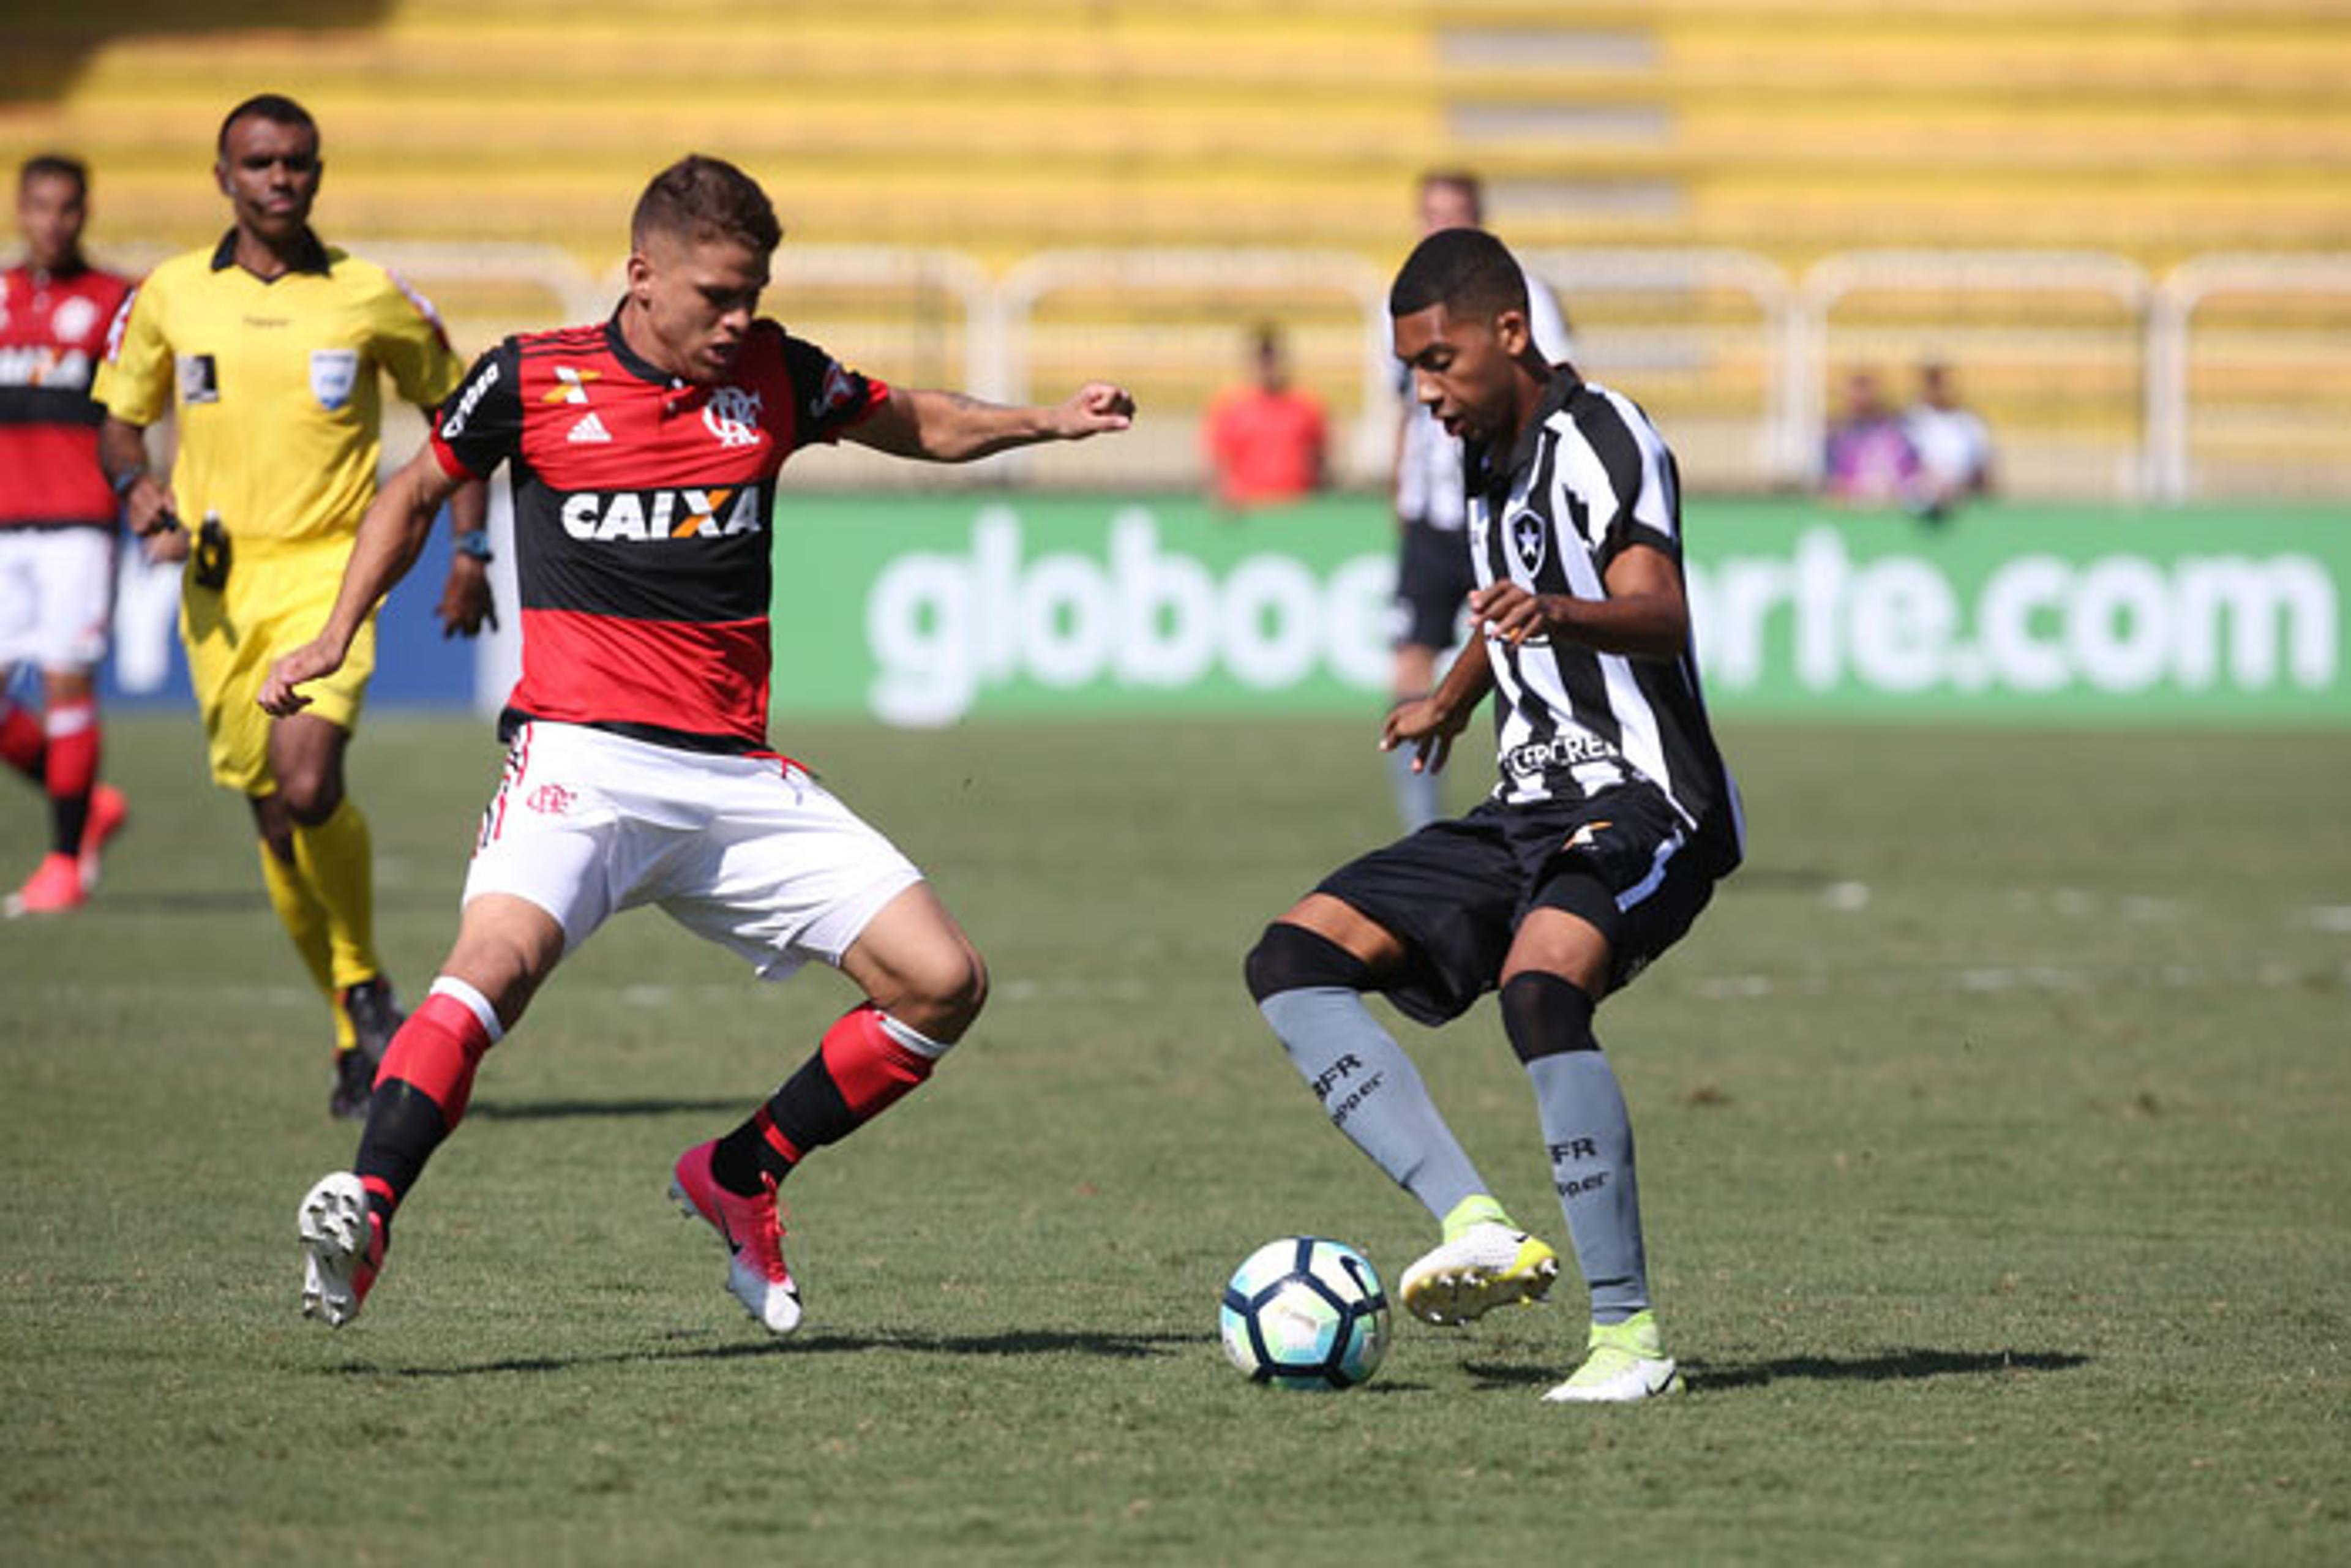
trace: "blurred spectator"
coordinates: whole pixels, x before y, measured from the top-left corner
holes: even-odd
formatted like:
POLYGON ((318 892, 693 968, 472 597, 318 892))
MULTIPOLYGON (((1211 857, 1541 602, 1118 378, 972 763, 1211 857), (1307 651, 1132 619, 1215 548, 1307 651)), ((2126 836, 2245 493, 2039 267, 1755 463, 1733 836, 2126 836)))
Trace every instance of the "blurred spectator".
POLYGON ((1940 521, 1962 497, 1987 496, 1992 489, 1993 450, 1989 430, 1982 418, 1959 402, 1949 366, 1930 361, 1920 366, 1917 400, 1905 414, 1905 428, 1920 466, 1920 491, 1917 504, 1922 517, 1940 521))
POLYGON ((1919 455, 1901 418, 1886 401, 1876 372, 1856 369, 1846 379, 1843 411, 1831 424, 1823 448, 1823 492, 1832 499, 1855 506, 1911 505, 1921 494, 1922 472, 1919 455))
POLYGON ((1202 435, 1217 501, 1228 507, 1240 509, 1292 500, 1323 487, 1327 472, 1328 424, 1321 403, 1312 394, 1291 388, 1284 340, 1279 329, 1268 323, 1252 330, 1250 380, 1217 394, 1206 413, 1202 435))

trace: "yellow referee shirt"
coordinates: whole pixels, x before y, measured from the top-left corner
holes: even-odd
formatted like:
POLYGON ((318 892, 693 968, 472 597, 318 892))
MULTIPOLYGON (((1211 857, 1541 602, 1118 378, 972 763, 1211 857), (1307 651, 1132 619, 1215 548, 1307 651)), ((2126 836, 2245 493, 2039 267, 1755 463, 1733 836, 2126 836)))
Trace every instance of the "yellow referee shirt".
POLYGON ((404 400, 434 406, 456 386, 464 372, 430 305, 381 267, 308 238, 308 252, 292 271, 267 282, 235 265, 234 230, 214 250, 185 253, 156 267, 119 317, 92 393, 117 419, 148 426, 176 407, 180 429, 172 486, 182 520, 193 532, 206 517, 217 516, 242 560, 277 548, 350 539, 374 492, 380 458, 381 372, 388 373, 404 400))

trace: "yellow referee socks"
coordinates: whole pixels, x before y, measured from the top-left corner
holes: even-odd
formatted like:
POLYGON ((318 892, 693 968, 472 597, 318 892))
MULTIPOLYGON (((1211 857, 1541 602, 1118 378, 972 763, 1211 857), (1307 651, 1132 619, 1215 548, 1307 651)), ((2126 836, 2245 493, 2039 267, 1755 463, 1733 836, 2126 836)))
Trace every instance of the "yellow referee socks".
MULTIPOLYGON (((265 841, 257 843, 263 879, 273 907, 319 990, 331 1000, 334 991, 329 915, 298 865, 280 860, 265 841)), ((336 1008, 339 1049, 344 1046, 351 1027, 336 1008)))
POLYGON ((296 825, 293 831, 297 865, 323 910, 330 955, 329 973, 332 990, 337 991, 381 975, 381 969, 374 946, 371 835, 365 817, 347 796, 326 821, 314 826, 296 825))

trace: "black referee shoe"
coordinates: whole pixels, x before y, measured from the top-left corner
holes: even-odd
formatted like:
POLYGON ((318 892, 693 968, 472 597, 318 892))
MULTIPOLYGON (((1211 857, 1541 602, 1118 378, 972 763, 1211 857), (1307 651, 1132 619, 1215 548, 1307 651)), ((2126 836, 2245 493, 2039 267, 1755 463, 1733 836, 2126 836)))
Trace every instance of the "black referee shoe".
POLYGON ((330 1100, 330 1116, 336 1119, 361 1119, 366 1115, 375 1078, 392 1037, 404 1021, 388 980, 379 977, 345 988, 339 1000, 354 1030, 355 1047, 337 1054, 335 1085, 330 1100))

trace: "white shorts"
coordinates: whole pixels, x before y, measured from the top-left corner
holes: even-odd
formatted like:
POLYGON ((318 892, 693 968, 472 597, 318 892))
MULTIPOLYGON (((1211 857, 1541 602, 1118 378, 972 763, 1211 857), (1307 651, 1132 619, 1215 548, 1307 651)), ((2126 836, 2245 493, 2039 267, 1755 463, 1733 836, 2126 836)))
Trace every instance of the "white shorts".
POLYGON ((486 811, 464 892, 465 902, 490 893, 518 896, 547 911, 563 926, 569 952, 620 910, 654 903, 688 929, 744 956, 765 979, 783 980, 811 956, 835 966, 874 915, 922 875, 898 850, 800 768, 775 758, 700 755, 569 724, 525 724, 509 748, 501 786, 486 811))
POLYGON ((29 664, 50 671, 89 671, 102 664, 106 650, 114 575, 114 538, 111 530, 83 527, 42 528, 0 527, 0 668, 29 664))

